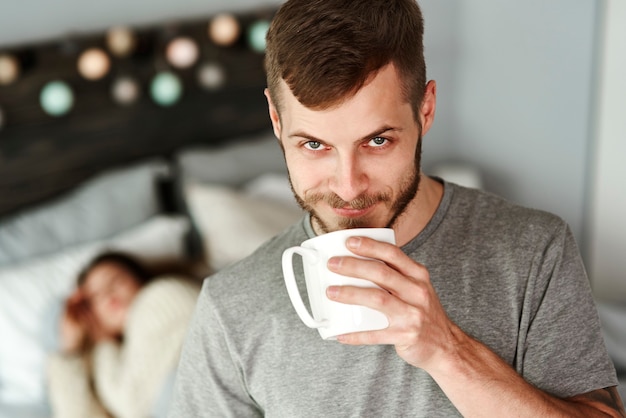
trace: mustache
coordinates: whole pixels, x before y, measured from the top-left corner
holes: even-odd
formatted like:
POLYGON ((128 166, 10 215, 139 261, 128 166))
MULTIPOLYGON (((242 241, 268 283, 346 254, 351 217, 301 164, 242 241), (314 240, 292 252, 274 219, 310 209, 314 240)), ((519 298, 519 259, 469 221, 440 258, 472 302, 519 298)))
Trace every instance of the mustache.
POLYGON ((358 196, 358 197, 350 201, 346 201, 344 200, 334 193, 325 194, 321 193, 317 193, 306 197, 305 202, 308 206, 312 206, 322 201, 331 207, 337 209, 348 208, 358 210, 367 208, 377 203, 381 202, 385 203, 391 201, 391 195, 387 193, 366 194, 358 196))

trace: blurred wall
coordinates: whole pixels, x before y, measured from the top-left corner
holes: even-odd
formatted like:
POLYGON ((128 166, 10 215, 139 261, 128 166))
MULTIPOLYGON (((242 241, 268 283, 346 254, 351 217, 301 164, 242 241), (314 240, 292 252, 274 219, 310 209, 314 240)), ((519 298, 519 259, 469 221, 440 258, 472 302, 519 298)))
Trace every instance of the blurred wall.
POLYGON ((589 227, 590 249, 590 272, 596 295, 602 299, 626 302, 626 166, 625 162, 626 156, 626 3, 622 0, 609 0, 604 3, 603 13, 604 19, 601 54, 599 62, 597 101, 593 147, 594 157, 591 173, 589 227))
POLYGON ((195 19, 222 11, 247 10, 264 6, 280 4, 281 0, 100 0, 96 1, 76 0, 1 0, 0 5, 0 45, 10 45, 85 32, 99 32, 115 25, 148 25, 188 18, 195 19))
MULTIPOLYGON (((426 25, 425 44, 429 77, 438 81, 438 107, 436 123, 424 142, 424 163, 426 170, 441 162, 469 163, 479 168, 485 177, 486 188, 517 202, 557 213, 570 224, 587 260, 590 246, 588 224, 592 191, 608 174, 597 177, 592 170, 600 166, 594 160, 595 135, 593 119, 594 93, 598 68, 598 35, 603 28, 598 0, 525 0, 420 0, 424 13, 426 25)), ((217 11, 250 8, 282 3, 282 0, 114 0, 95 2, 80 0, 23 0, 19 2, 0 2, 0 45, 17 43, 80 31, 101 30, 116 24, 144 24, 209 14, 217 11)), ((610 177, 626 178, 623 168, 617 168, 610 177)), ((601 151, 605 155, 615 155, 610 147, 601 151)), ((625 225, 612 223, 616 229, 626 230, 625 225)))
POLYGON ((439 92, 438 113, 434 128, 424 142, 426 165, 448 160, 471 163, 479 167, 485 176, 486 188, 522 204, 554 212, 569 222, 579 241, 583 244, 585 198, 589 161, 591 102, 594 71, 596 24, 596 0, 534 0, 518 1, 470 0, 421 0, 425 16, 429 77, 438 80, 439 92))

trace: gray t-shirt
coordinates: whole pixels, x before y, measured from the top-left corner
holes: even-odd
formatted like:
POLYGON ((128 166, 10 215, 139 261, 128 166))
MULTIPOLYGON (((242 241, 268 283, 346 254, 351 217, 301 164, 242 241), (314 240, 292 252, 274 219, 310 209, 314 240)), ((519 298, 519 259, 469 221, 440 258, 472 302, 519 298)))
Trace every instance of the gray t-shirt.
MULTIPOLYGON (((460 414, 427 373, 406 363, 397 355, 393 346, 345 346, 335 341, 323 341, 316 330, 307 328, 294 311, 285 288, 281 268, 282 251, 314 236, 307 217, 302 221, 266 243, 251 256, 211 277, 205 281, 183 351, 170 416, 175 417, 354 417, 452 417, 460 414)), ((529 382, 554 395, 566 397, 617 384, 614 367, 606 352, 588 282, 575 241, 567 225, 555 215, 514 205, 494 195, 445 183, 444 196, 436 213, 423 231, 402 248, 405 253, 428 268, 432 282, 449 317, 467 333, 487 345, 529 382)), ((305 295, 303 280, 300 276, 301 293, 305 295)))

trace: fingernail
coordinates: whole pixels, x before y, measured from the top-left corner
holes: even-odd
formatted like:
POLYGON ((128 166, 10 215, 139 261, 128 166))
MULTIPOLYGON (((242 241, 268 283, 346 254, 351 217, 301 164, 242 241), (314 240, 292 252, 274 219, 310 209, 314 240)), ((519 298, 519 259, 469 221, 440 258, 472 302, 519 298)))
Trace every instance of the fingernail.
POLYGON ((333 299, 337 296, 338 292, 338 287, 336 286, 329 286, 326 290, 327 297, 331 299, 333 299))
POLYGON ((361 243, 361 238, 359 237, 349 237, 347 241, 347 247, 350 248, 356 249, 360 247, 361 243))
POLYGON ((334 269, 338 269, 340 266, 342 261, 340 257, 331 257, 328 261, 327 265, 329 269, 333 270, 334 269))

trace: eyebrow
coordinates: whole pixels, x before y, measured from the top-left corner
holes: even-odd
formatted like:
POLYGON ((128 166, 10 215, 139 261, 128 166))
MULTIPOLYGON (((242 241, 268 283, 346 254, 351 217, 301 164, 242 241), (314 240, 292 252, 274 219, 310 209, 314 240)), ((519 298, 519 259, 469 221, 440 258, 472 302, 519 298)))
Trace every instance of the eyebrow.
MULTIPOLYGON (((398 128, 386 125, 358 139, 356 142, 360 142, 374 138, 390 131, 400 132, 404 129, 398 128)), ((308 140, 323 143, 327 142, 324 140, 302 131, 297 131, 287 136, 290 138, 303 138, 308 140)))

